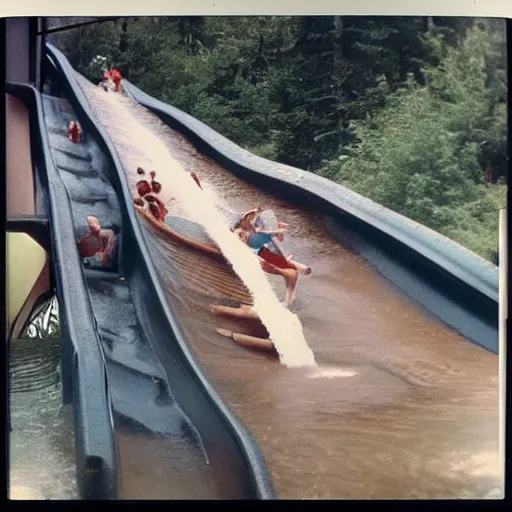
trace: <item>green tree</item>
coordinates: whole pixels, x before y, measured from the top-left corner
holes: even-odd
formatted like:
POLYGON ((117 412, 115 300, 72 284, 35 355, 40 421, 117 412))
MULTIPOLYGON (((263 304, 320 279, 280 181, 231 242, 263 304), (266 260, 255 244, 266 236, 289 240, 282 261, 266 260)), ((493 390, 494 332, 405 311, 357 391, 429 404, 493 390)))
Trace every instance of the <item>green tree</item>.
MULTIPOLYGON (((411 75, 406 86, 394 92, 387 91, 386 108, 363 120, 353 120, 349 126, 357 142, 346 148, 338 159, 325 164, 321 173, 382 204, 438 231, 465 245, 490 260, 497 246, 498 222, 498 209, 504 206, 504 185, 495 186, 484 183, 481 161, 483 150, 490 139, 489 125, 504 126, 504 118, 496 120, 489 118, 493 97, 486 85, 487 80, 486 69, 487 33, 481 28, 473 28, 458 47, 447 49, 438 67, 425 67, 424 72, 428 82, 426 86, 417 85, 411 75)), ((506 133, 495 130, 496 142, 506 139, 506 133)), ((439 35, 432 34, 432 45, 439 43, 439 35)))

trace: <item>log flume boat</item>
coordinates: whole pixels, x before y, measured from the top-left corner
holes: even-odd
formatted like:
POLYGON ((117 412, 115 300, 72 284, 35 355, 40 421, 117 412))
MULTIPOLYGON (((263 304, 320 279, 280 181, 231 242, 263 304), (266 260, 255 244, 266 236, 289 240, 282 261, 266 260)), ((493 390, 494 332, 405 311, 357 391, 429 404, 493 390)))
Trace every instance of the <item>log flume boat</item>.
POLYGON ((171 256, 174 265, 190 286, 203 293, 211 294, 213 299, 222 298, 232 303, 252 305, 253 301, 251 294, 236 274, 229 263, 208 236, 200 225, 180 217, 167 216, 165 225, 158 221, 148 212, 135 205, 137 211, 147 228, 155 234, 161 242, 162 257, 166 254, 171 256))
MULTIPOLYGON (((253 302, 250 293, 235 273, 222 253, 200 225, 185 218, 174 216, 167 216, 165 223, 159 222, 148 212, 135 204, 136 211, 142 218, 161 238, 165 244, 165 250, 171 254, 175 266, 188 281, 202 290, 206 287, 223 295, 226 299, 239 305, 239 307, 234 307, 218 304, 212 304, 211 309, 216 318, 242 321, 245 331, 250 330, 254 322, 261 324, 257 331, 265 330, 256 311, 252 307, 253 302)), ((268 353, 276 353, 273 343, 270 339, 219 327, 215 332, 230 339, 240 346, 268 353)))
POLYGON ((276 351, 274 346, 271 340, 235 332, 231 331, 227 329, 217 328, 216 330, 218 334, 229 338, 239 345, 243 346, 247 348, 254 349, 270 353, 275 353, 276 351))
POLYGON ((140 206, 135 205, 137 212, 159 232, 164 236, 173 240, 185 246, 205 253, 218 260, 225 260, 224 256, 220 250, 208 236, 202 227, 198 224, 181 217, 167 216, 165 223, 157 221, 150 213, 140 206))

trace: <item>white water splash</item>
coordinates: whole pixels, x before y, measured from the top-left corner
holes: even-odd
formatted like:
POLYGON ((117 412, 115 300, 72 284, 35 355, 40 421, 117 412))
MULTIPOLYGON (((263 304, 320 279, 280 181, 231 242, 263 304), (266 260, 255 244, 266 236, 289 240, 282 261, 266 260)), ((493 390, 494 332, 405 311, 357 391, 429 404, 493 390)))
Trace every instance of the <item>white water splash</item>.
POLYGON ((314 355, 307 343, 298 317, 283 306, 278 299, 261 267, 255 254, 230 231, 228 220, 217 210, 211 196, 202 192, 188 174, 172 156, 162 141, 139 122, 135 118, 124 106, 130 100, 118 94, 106 93, 100 88, 88 87, 84 84, 84 93, 93 100, 91 104, 115 146, 129 147, 131 152, 143 156, 143 161, 137 164, 157 171, 157 179, 162 185, 161 200, 169 206, 174 199, 180 202, 194 221, 203 226, 208 235, 214 240, 252 295, 255 308, 268 331, 283 364, 288 367, 299 367, 316 366, 314 355))
POLYGON ((359 373, 351 369, 331 368, 316 368, 312 373, 307 376, 310 378, 316 379, 321 378, 330 378, 328 379, 337 378, 346 378, 355 376, 359 373))

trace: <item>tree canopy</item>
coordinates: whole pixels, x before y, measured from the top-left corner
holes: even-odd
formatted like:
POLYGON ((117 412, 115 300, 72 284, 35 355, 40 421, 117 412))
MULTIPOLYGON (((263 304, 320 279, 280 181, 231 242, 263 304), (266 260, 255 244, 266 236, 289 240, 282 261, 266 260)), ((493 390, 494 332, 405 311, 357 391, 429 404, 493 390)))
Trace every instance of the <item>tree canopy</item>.
POLYGON ((257 154, 325 176, 446 235, 488 259, 494 259, 498 243, 498 209, 505 205, 507 122, 506 44, 504 20, 490 19, 426 17, 349 17, 333 16, 299 17, 195 17, 128 18, 81 28, 52 36, 78 70, 98 83, 98 54, 120 69, 123 75, 149 94, 186 111, 240 145, 257 154))

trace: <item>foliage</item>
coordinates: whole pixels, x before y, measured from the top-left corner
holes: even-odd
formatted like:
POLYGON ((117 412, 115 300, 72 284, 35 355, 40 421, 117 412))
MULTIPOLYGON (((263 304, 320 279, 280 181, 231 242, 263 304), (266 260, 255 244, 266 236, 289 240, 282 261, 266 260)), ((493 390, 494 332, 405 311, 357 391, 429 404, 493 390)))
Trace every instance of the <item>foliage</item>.
POLYGON ((325 163, 320 173, 382 204, 438 231, 463 244, 484 257, 492 259, 498 245, 498 208, 505 206, 505 184, 487 184, 482 171, 490 138, 494 134, 496 142, 506 140, 506 131, 503 116, 498 116, 492 92, 486 85, 484 31, 476 27, 470 31, 460 46, 447 51, 439 66, 424 69, 429 83, 425 86, 416 85, 411 77, 404 88, 388 95, 386 108, 363 120, 353 120, 349 125, 357 142, 343 149, 340 159, 325 163))
POLYGON ((111 66, 106 57, 100 55, 96 55, 91 61, 89 65, 87 70, 89 76, 93 77, 102 76, 104 71, 111 68, 111 66))
POLYGON ((506 103, 507 99, 505 25, 503 20, 487 19, 428 17, 351 17, 329 16, 291 17, 195 17, 128 18, 86 27, 55 36, 71 63, 95 83, 101 79, 91 61, 98 54, 120 69, 123 75, 148 93, 194 115, 230 139, 261 156, 320 173, 441 232, 490 259, 497 246, 497 208, 503 205, 506 176, 506 103))
POLYGON ((48 301, 35 317, 30 321, 22 334, 22 338, 38 339, 49 338, 56 338, 60 337, 60 330, 59 309, 56 297, 54 297, 49 301, 48 301))

